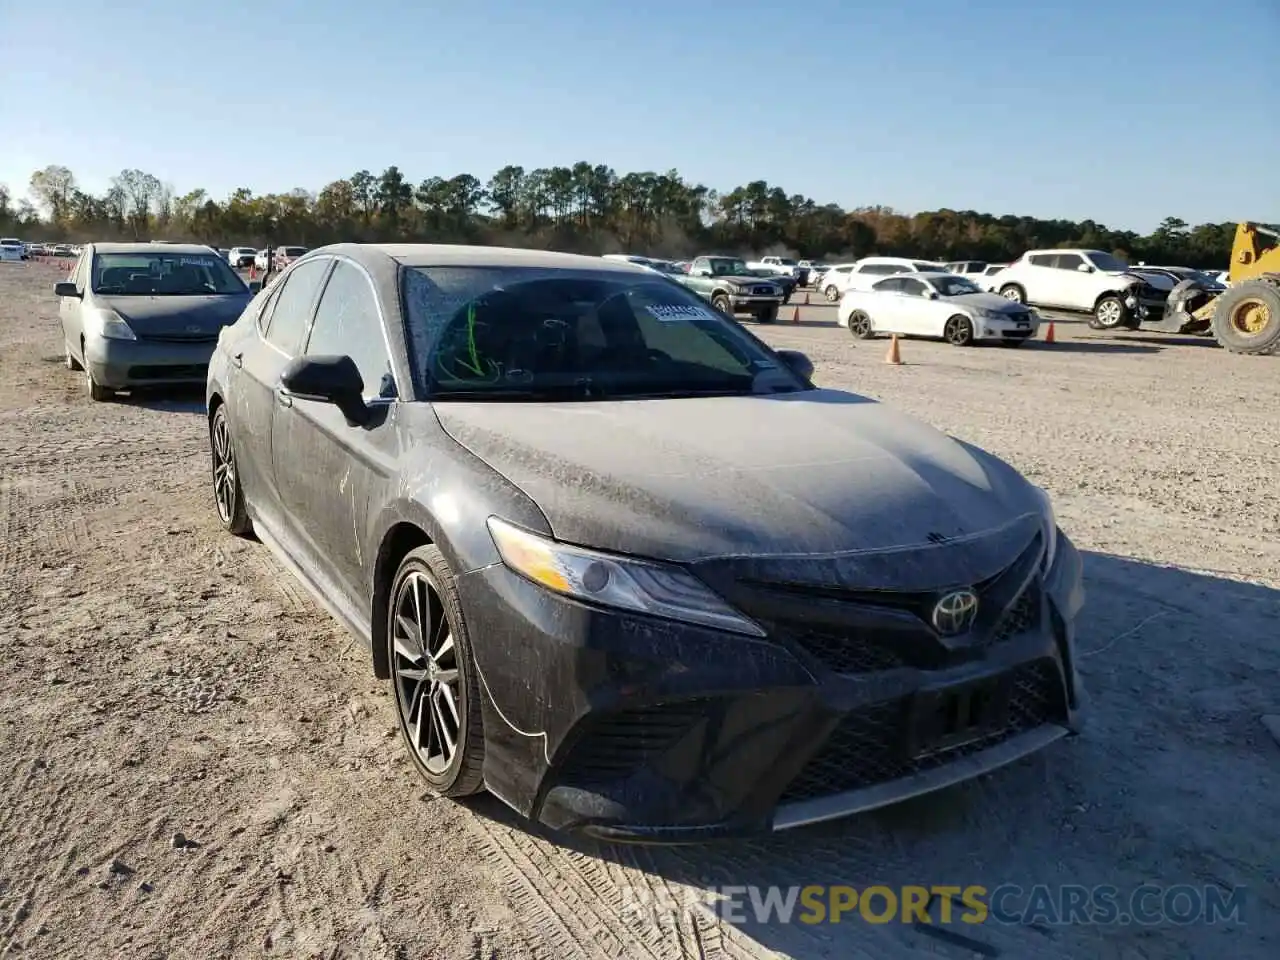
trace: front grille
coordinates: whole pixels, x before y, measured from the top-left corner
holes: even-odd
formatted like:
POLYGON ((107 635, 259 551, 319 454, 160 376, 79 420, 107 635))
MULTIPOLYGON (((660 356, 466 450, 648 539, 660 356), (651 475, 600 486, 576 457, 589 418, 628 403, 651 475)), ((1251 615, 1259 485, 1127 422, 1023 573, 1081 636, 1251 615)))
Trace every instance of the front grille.
POLYGON ((678 704, 648 707, 587 717, 561 766, 561 774, 567 780, 582 783, 597 783, 628 776, 672 747, 705 717, 707 708, 705 701, 687 701, 678 704))
POLYGON ((216 343, 218 339, 218 333, 203 333, 188 335, 139 335, 138 340, 153 343, 178 343, 185 344, 216 343))
POLYGON ((767 286, 759 286, 752 288, 752 294, 758 296, 771 296, 774 292, 774 288, 767 286))
POLYGON ((203 379, 207 377, 208 369, 207 365, 199 364, 188 364, 186 365, 139 365, 130 367, 128 373, 129 378, 133 380, 203 379))
POLYGON ((785 804, 828 796, 878 785, 940 767, 994 746, 1022 732, 1066 719, 1065 697, 1060 672, 1054 660, 1044 659, 1015 668, 1010 678, 1010 699, 1006 725, 976 741, 914 757, 907 752, 909 697, 864 707, 845 716, 818 752, 788 786, 779 803, 785 804))

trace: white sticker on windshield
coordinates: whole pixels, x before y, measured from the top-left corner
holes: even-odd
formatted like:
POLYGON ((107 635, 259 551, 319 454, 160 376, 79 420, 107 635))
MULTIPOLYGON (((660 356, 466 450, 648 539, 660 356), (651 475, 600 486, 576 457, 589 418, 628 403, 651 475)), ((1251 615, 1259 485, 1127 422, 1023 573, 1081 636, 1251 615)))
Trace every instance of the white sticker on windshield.
POLYGON ((205 257, 196 258, 192 257, 183 257, 179 259, 179 265, 186 266, 206 267, 211 266, 213 262, 211 258, 205 257))
POLYGON ((710 319, 712 315, 709 311, 696 306, 681 304, 653 304, 646 307, 647 311, 658 320, 666 323, 685 322, 697 319, 710 319))

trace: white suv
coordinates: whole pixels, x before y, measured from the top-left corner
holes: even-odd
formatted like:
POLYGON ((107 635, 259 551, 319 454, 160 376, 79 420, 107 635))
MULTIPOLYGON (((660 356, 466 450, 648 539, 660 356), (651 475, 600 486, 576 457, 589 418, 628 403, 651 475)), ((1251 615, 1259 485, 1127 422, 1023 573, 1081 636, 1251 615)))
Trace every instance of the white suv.
POLYGON ((843 264, 832 267, 822 278, 822 291, 829 302, 835 302, 848 290, 869 290, 873 284, 887 276, 900 273, 919 272, 947 272, 943 264, 909 258, 882 256, 874 256, 861 259, 851 264, 843 264))
POLYGON ((1032 305, 1093 313, 1089 325, 1095 329, 1113 329, 1124 326, 1136 329, 1147 316, 1161 317, 1173 282, 1156 276, 1140 277, 1128 272, 1128 265, 1102 250, 1031 250, 1003 270, 987 279, 989 288, 1013 301, 1032 305))

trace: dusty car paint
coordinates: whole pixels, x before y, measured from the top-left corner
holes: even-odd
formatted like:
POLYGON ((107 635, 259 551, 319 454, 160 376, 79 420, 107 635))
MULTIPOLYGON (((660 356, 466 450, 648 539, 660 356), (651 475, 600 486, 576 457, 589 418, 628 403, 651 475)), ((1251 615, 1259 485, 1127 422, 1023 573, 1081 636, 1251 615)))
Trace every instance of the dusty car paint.
MULTIPOLYGON (((229 410, 252 518, 262 540, 371 649, 375 674, 387 678, 385 592, 405 534, 436 543, 456 576, 482 689, 486 787, 515 809, 549 825, 630 840, 688 840, 788 826, 877 806, 1010 761, 1076 728, 1085 702, 1075 669, 1073 621, 1082 601, 1080 557, 1065 535, 1050 527, 1034 489, 1005 462, 861 396, 818 388, 782 395, 567 403, 422 402, 402 318, 401 264, 441 255, 432 248, 342 246, 314 251, 295 263, 224 335, 209 369, 208 403, 229 410), (834 799, 786 793, 822 763, 820 753, 843 719, 947 685, 1007 676, 1019 664, 1036 664, 1040 695, 1055 700, 1042 720, 955 768, 902 765, 902 776, 888 784, 848 785, 834 799), (400 398, 371 404, 369 420, 355 426, 332 404, 279 401, 274 387, 290 357, 261 343, 258 315, 302 264, 340 260, 359 265, 376 291, 400 398), (766 629, 761 638, 595 606, 552 593, 505 567, 484 522, 491 515, 542 535, 607 551, 679 562, 766 629), (963 645, 937 637, 908 606, 946 590, 984 584, 991 601, 963 645), (812 627, 844 641, 873 637, 865 653, 893 666, 838 665, 805 638, 812 627), (1002 624, 1028 593, 1034 625, 1001 639, 1002 624), (654 725, 674 738, 654 754, 642 753, 654 725), (1056 560, 1044 570, 1048 539, 1056 536, 1056 560), (605 775, 629 757, 626 775, 605 775)), ((583 265, 587 258, 565 258, 566 268, 644 273, 639 267, 583 265)))

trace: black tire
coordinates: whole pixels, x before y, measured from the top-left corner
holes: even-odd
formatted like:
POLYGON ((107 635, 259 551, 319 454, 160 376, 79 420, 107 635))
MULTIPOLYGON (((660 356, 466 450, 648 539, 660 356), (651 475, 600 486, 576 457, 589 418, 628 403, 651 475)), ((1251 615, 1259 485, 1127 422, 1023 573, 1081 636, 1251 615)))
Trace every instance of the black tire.
MULTIPOLYGON (((485 746, 479 684, 466 625, 453 576, 441 552, 432 544, 408 552, 399 566, 389 594, 385 642, 401 736, 418 773, 437 794, 458 799, 480 792, 484 788, 483 773, 485 746), (436 697, 437 688, 448 685, 452 691, 452 702, 457 710, 444 720, 458 720, 453 732, 455 747, 442 766, 432 766, 430 754, 430 728, 424 733, 412 720, 431 706, 423 699, 436 697), (450 659, 438 653, 436 658, 410 656, 421 651, 406 651, 407 632, 403 614, 421 588, 419 608, 426 607, 430 639, 421 647, 425 650, 442 637, 438 632, 442 624, 452 642, 450 659), (441 678, 456 670, 456 683, 437 679, 426 666, 421 677, 415 679, 412 664, 432 659, 441 678), (428 684, 430 690, 424 694, 417 687, 428 684)), ((439 708, 443 717, 448 704, 443 699, 439 708)))
POLYGON ((876 336, 871 318, 864 310, 854 310, 849 316, 848 328, 852 336, 857 339, 867 340, 872 339, 876 336))
POLYGON ((757 322, 764 324, 771 324, 777 321, 779 310, 778 305, 773 305, 762 309, 756 313, 755 318, 757 322))
POLYGON ((82 366, 72 353, 71 347, 69 342, 64 341, 64 365, 66 369, 74 372, 78 372, 82 370, 82 366))
POLYGON ((1215 303, 1212 328, 1218 343, 1229 352, 1250 355, 1263 355, 1280 351, 1280 275, 1268 275, 1259 278, 1238 283, 1220 295, 1215 303), (1254 330, 1249 327, 1259 318, 1263 325, 1254 330))
POLYGON ((252 523, 249 516, 238 469, 231 432, 224 405, 219 403, 209 421, 211 468, 215 506, 224 529, 234 535, 244 537, 252 533, 252 523))
POLYGON ((1026 293, 1024 288, 1017 284, 1008 284, 1001 287, 998 292, 1003 297, 1012 302, 1022 304, 1026 304, 1026 293))
POLYGON ((840 293, 837 287, 833 284, 828 284, 823 291, 825 297, 828 302, 837 302, 840 298, 840 293))
POLYGON ((1120 295, 1106 295, 1099 299, 1095 306, 1089 325, 1092 329, 1105 330, 1113 330, 1125 327, 1130 319, 1130 312, 1120 295))
POLYGON ((948 319, 944 328, 944 338, 951 344, 955 346, 971 346, 975 341, 972 321, 965 315, 955 315, 948 319))
POLYGON ((90 399, 95 402, 104 402, 112 400, 115 395, 115 391, 100 384, 96 381, 90 369, 86 364, 83 368, 84 376, 87 392, 90 399))
POLYGON ((711 302, 712 306, 727 316, 734 316, 732 305, 728 296, 722 293, 713 295, 711 302))

